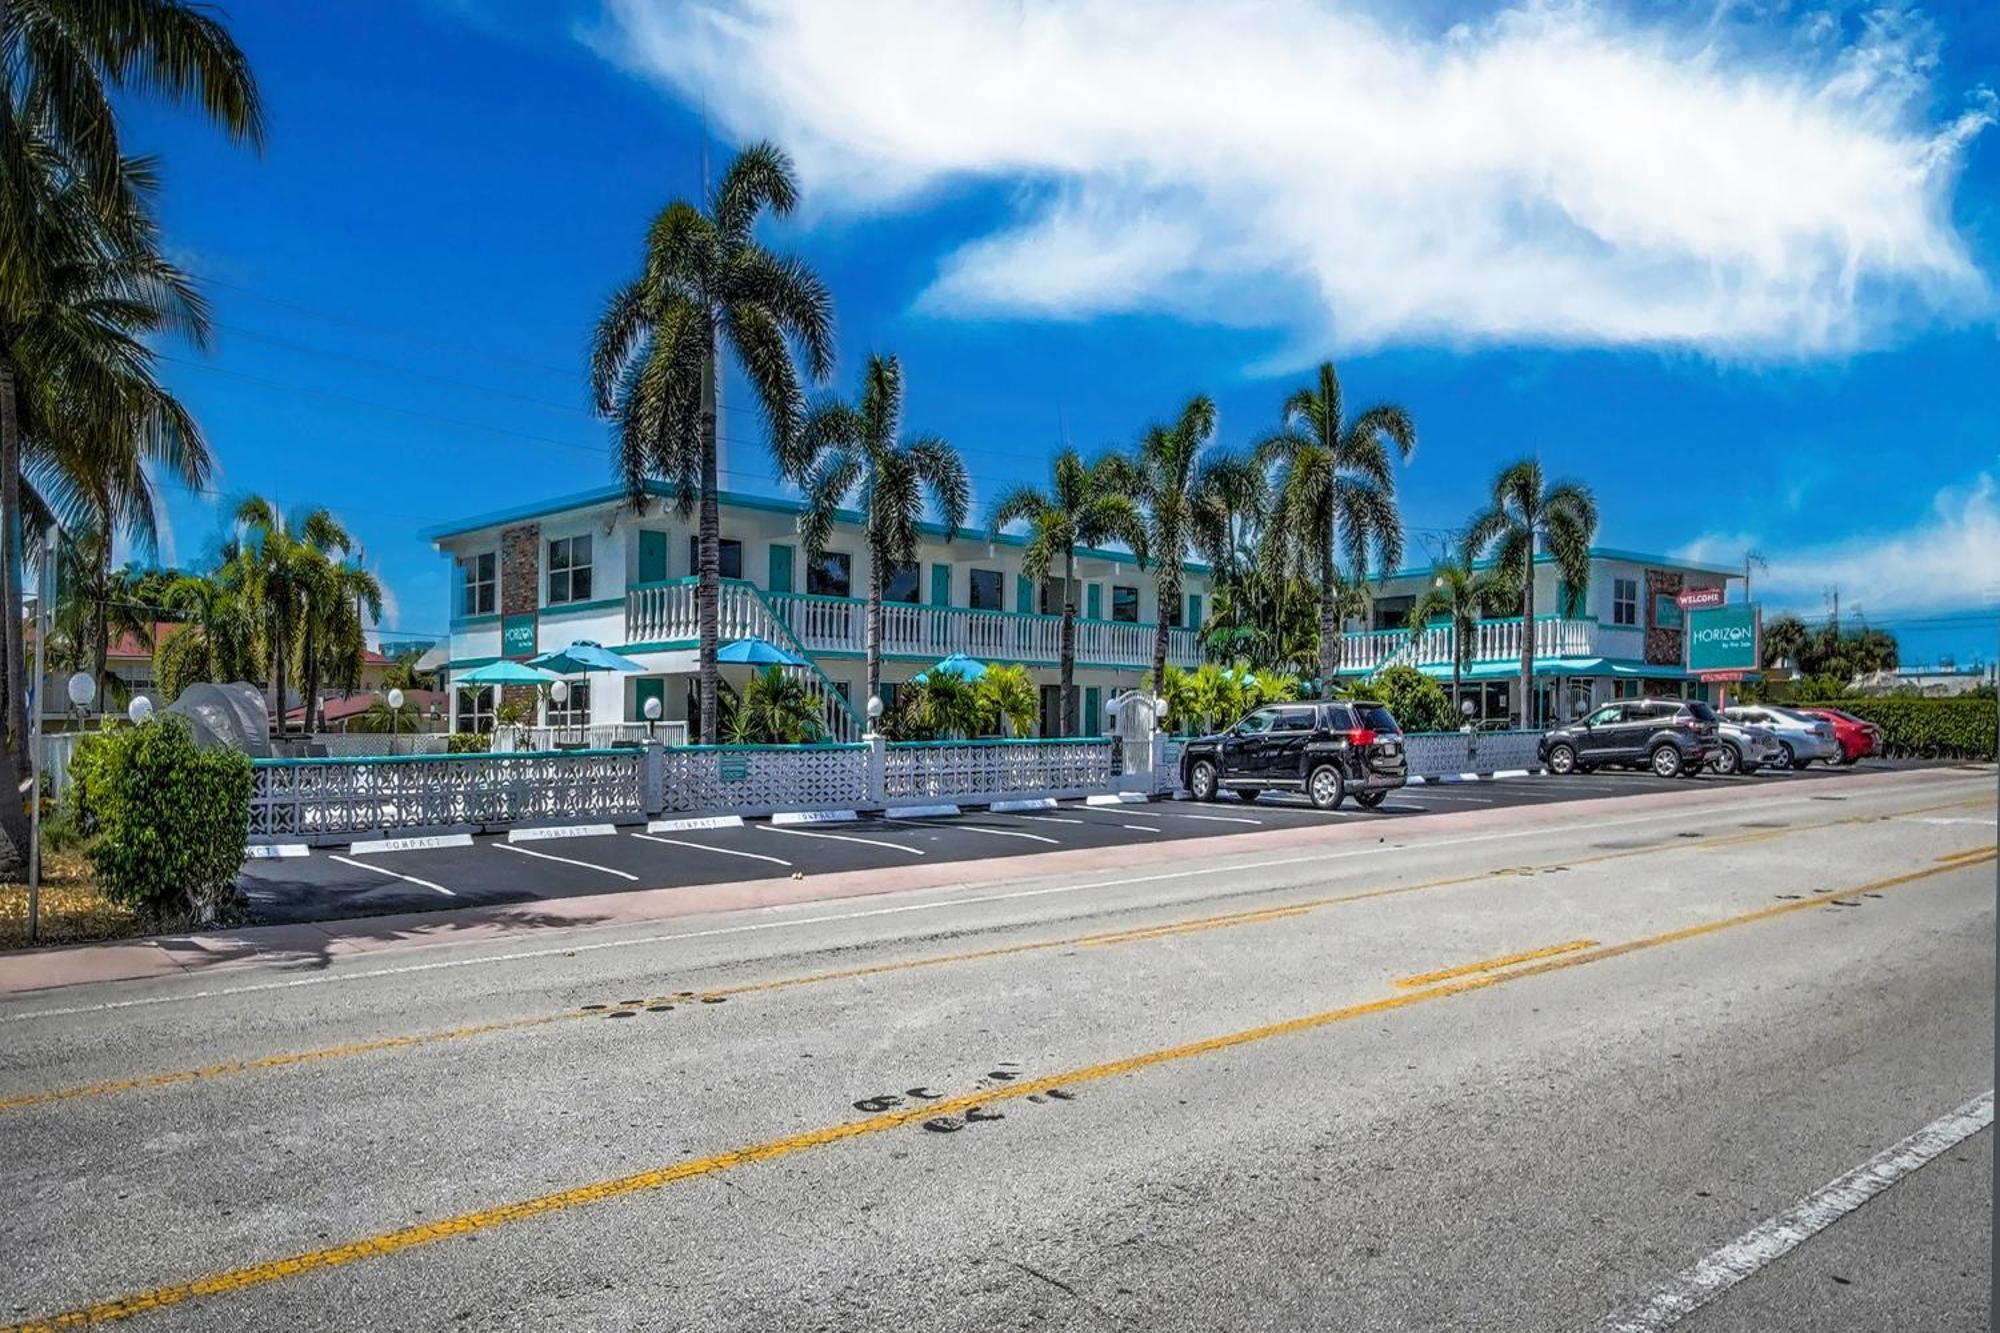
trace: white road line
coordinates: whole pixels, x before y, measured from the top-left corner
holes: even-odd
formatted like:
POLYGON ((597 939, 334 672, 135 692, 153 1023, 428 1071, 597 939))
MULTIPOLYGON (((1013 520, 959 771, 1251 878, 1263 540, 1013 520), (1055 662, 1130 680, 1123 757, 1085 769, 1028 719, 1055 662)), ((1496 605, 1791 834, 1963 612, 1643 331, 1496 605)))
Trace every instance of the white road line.
POLYGON ((1129 830, 1161 834, 1165 831, 1161 827, 1152 825, 1124 824, 1120 827, 1129 830))
POLYGON ((1089 824, 1086 820, 1049 815, 1031 814, 1021 814, 1020 818, 1035 820, 1039 822, 1053 822, 1081 826, 1089 824))
MULTIPOLYGON (((1035 841, 1050 845, 1061 845, 1057 839, 1020 831, 996 829, 973 824, 953 823, 942 826, 957 830, 1035 841)), ((938 827, 937 825, 911 820, 885 817, 881 822, 916 827, 938 827)))
MULTIPOLYGON (((0 1012, 0 1025, 185 1002, 488 965, 745 934, 1076 893, 1214 875, 1214 868, 1205 865, 1105 880, 1094 880, 988 894, 955 896, 849 912, 756 921, 695 931, 663 933, 622 939, 558 943, 535 949, 342 972, 326 972, 265 982, 14 1012, 0 1012)), ((1540 827, 1485 832, 1392 845, 1384 843, 1231 864, 1231 874, 1366 857, 1547 836, 1549 830, 1540 827)), ((1565 826, 1559 831, 1577 836, 1657 823, 1685 824, 1690 814, 1677 810, 1565 826)), ((408 952, 467 947, 463 941, 445 940, 409 946, 408 952)), ((1764 809, 1809 805, 1810 797, 1772 799, 1764 809)))
POLYGON ((1453 802, 1494 803, 1497 798, 1472 796, 1435 792, 1428 789, 1418 792, 1408 793, 1408 799, 1423 801, 1435 800, 1453 802))
POLYGON ((923 850, 901 844, 850 835, 820 832, 788 827, 780 827, 769 824, 756 826, 770 833, 835 840, 890 849, 921 857, 926 854, 923 850))
POLYGON ((1799 1246, 1967 1138, 1992 1125, 1995 1093, 1990 1089, 1802 1199, 1789 1210, 1763 1222, 1675 1276, 1648 1299, 1608 1318, 1600 1327, 1603 1333, 1655 1333, 1674 1325, 1733 1286, 1799 1246))
POLYGON ((635 833, 629 836, 647 841, 771 863, 791 869, 794 863, 777 857, 663 837, 650 834, 635 833))
POLYGON ((329 859, 357 868, 371 871, 431 889, 447 897, 457 897, 454 892, 436 883, 369 863, 355 860, 336 854, 329 854, 329 859))
POLYGON ((499 849, 536 858, 594 870, 623 878, 629 881, 637 882, 640 877, 634 874, 606 866, 535 850, 503 842, 497 842, 492 845, 499 849))
POLYGON ((1199 814, 1175 811, 1169 813, 1171 817, 1210 822, 1222 822, 1258 826, 1262 826, 1265 821, 1245 817, 1199 814))

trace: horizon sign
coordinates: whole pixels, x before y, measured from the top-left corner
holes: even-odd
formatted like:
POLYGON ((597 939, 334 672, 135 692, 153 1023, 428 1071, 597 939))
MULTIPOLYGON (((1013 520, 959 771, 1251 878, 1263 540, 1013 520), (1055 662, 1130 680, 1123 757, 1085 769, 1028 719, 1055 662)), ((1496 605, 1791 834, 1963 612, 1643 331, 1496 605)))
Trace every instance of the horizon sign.
POLYGON ((1695 674, 1754 671, 1760 668, 1761 630, 1760 610, 1755 604, 1740 604, 1694 609, 1687 612, 1687 669, 1695 674))

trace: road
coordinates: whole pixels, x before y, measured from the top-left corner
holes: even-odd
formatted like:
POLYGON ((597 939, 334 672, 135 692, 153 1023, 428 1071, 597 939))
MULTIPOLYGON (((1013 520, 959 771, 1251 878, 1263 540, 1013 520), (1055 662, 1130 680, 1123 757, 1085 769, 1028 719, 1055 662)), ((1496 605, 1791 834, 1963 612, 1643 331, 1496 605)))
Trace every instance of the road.
POLYGON ((1332 843, 1274 826, 1122 872, 1036 874, 887 895, 367 957, 12 996, 0 1003, 0 1114, 10 1152, 0 1191, 0 1317, 22 1322, 81 1312, 143 1328, 1016 1329, 1984 1329, 1990 1324, 1996 780, 1990 768, 1767 783, 1437 814, 1332 843), (1778 1255, 1767 1223, 1797 1208, 1796 1248, 1778 1255), (1822 1187, 1871 1162, 1874 1184, 1822 1187), (1742 1280, 1716 1289, 1717 1253, 1742 1280))

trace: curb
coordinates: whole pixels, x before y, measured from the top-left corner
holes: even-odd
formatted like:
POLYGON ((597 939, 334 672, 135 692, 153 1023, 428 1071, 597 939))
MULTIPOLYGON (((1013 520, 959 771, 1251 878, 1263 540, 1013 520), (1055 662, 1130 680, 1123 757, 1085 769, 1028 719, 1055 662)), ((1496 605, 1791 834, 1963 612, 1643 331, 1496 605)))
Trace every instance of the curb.
POLYGON ((1406 779, 1406 785, 1415 786, 1486 781, 1511 778, 1546 775, 1546 769, 1503 769, 1490 773, 1462 773, 1431 776, 1411 776, 1406 779))

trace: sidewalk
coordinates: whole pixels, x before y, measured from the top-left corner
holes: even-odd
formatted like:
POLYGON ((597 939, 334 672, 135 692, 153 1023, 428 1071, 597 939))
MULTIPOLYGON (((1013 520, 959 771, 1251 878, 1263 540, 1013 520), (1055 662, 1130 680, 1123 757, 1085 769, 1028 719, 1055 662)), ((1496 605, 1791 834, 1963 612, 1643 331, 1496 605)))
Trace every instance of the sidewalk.
MULTIPOLYGON (((1058 851, 1024 856, 739 881, 725 884, 636 890, 443 911, 223 931, 28 951, 0 956, 0 997, 113 981, 161 980, 266 967, 322 967, 342 959, 376 957, 444 946, 494 943, 575 931, 630 927, 685 917, 937 888, 963 888, 1187 862, 1187 844, 1160 843, 1058 851)), ((1552 805, 1434 814, 1417 825, 1399 821, 1393 827, 1400 839, 1417 846, 1433 837, 1519 829, 1526 815, 1538 822, 1736 804, 1742 794, 1727 788, 1691 787, 1688 791, 1611 796, 1552 805)), ((1202 859, 1380 843, 1392 825, 1334 819, 1323 825, 1206 837, 1199 846, 1202 859)), ((1843 791, 1899 785, 1914 788, 1967 776, 1960 770, 1943 768, 1855 775, 1841 785, 1843 791)))

